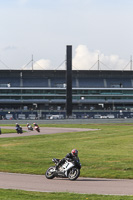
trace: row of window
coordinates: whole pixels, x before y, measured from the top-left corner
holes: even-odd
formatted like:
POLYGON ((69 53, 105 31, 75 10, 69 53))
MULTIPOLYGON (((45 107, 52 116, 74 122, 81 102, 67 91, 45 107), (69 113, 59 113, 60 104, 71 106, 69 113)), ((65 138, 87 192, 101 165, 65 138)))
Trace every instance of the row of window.
MULTIPOLYGON (((48 96, 50 97, 44 96, 5 96, 7 97, 3 96, 0 96, 0 100, 8 100, 8 99, 12 100, 10 99, 15 100, 13 99, 18 100, 31 100, 35 99, 38 100, 36 99, 40 100, 38 99, 53 100, 51 99, 55 100, 53 99, 60 100, 66 100, 66 97, 64 96, 48 96)), ((92 96, 94 97, 90 96, 91 97, 87 96, 85 97, 77 96, 73 96, 73 98, 72 96, 73 100, 83 100, 81 101, 88 100, 99 100, 97 99, 104 100, 111 100, 109 99, 116 100, 133 100, 133 96, 131 97, 132 96, 128 97, 129 96, 118 97, 112 96, 111 98, 111 96, 107 98, 108 97, 100 96, 92 96)))
MULTIPOLYGON (((37 95, 42 94, 46 95, 46 94, 50 95, 54 94, 52 95, 58 94, 56 95, 64 94, 64 95, 66 94, 66 90, 64 89, 57 90, 59 89, 51 90, 53 89, 49 90, 43 89, 42 90, 38 89, 37 90, 33 89, 21 89, 23 90, 19 89, 18 90, 12 89, 7 89, 9 90, 5 89, 0 89, 0 94, 11 95, 15 94, 17 95, 21 94, 20 95, 32 94, 30 95, 39 94, 37 95)), ((95 95, 133 95, 133 90, 98 90, 82 89, 83 90, 79 89, 74 90, 73 88, 72 93, 76 95, 76 94, 79 95, 79 94, 84 95, 92 95, 90 94, 95 95)))

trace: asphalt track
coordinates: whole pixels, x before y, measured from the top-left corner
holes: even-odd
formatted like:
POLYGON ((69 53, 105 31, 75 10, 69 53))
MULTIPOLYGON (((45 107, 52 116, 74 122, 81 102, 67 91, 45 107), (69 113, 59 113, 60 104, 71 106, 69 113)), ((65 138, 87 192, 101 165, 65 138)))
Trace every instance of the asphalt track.
POLYGON ((41 127, 40 130, 39 134, 38 132, 34 130, 32 131, 28 131, 27 130, 27 128, 23 127, 22 126, 23 130, 24 130, 28 132, 26 132, 22 133, 24 134, 17 134, 15 128, 16 127, 9 126, 11 127, 7 126, 8 127, 4 126, 1 126, 1 130, 5 128, 6 129, 13 129, 14 127, 14 133, 6 134, 2 134, 1 133, 0 138, 11 137, 20 137, 27 136, 36 135, 51 134, 62 133, 75 132, 90 131, 94 131, 99 129, 95 129, 81 128, 65 128, 49 127, 41 127))
POLYGON ((0 188, 9 189, 17 189, 29 191, 50 192, 65 192, 80 193, 89 194, 118 195, 133 195, 133 180, 128 180, 110 179, 90 178, 79 178, 75 181, 70 181, 67 179, 62 179, 56 178, 51 180, 47 179, 46 179, 44 175, 36 175, 8 173, 2 173, 1 171, 0 176, 0 188))
MULTIPOLYGON (((80 177, 75 181, 70 181, 67 179, 62 179, 56 178, 52 180, 50 180, 46 179, 44 175, 34 175, 26 174, 6 173, 0 172, 0 188, 7 189, 19 189, 29 191, 50 192, 63 192, 84 193, 89 194, 120 195, 133 195, 133 180, 119 179, 111 179, 91 178, 84 178, 80 177)), ((67 132, 72 132, 89 131, 98 130, 96 129, 90 129, 68 128, 61 128, 41 127, 41 132, 39 133, 35 132, 37 131, 32 131, 21 134, 14 133, 10 134, 4 134, 0 135, 0 138, 9 137, 18 137, 35 135, 42 134, 51 134, 67 132)), ((9 127, 1 127, 1 129, 4 128, 11 128, 9 127)), ((24 128, 22 129, 26 130, 28 129, 24 128)))

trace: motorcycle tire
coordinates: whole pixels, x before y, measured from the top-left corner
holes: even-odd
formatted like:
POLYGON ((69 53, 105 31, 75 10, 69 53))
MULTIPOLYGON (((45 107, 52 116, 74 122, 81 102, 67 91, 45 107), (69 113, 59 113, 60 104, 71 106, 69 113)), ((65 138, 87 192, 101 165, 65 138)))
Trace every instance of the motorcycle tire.
POLYGON ((45 174, 45 177, 48 179, 52 179, 56 176, 54 174, 55 170, 55 166, 52 166, 48 168, 45 174))
POLYGON ((71 168, 68 174, 68 179, 72 181, 77 179, 79 177, 80 173, 80 169, 73 167, 75 168, 71 168))

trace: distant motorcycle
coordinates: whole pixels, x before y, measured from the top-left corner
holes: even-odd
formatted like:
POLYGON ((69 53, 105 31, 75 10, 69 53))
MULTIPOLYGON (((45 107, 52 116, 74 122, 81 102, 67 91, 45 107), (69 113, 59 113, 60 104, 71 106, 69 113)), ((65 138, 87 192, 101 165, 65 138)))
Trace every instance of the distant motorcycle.
POLYGON ((40 130, 39 126, 35 126, 34 129, 38 132, 40 132, 40 130))
MULTIPOLYGON (((81 165, 79 161, 77 160, 78 161, 73 161, 70 159, 66 159, 65 163, 57 169, 56 170, 56 166, 53 166, 49 167, 45 174, 46 178, 49 179, 53 179, 55 177, 68 178, 70 180, 75 180, 79 177, 80 173, 81 165)), ((52 161, 56 164, 54 165, 58 165, 59 161, 59 159, 53 158, 52 161)))
POLYGON ((20 126, 18 127, 16 127, 17 134, 22 134, 23 132, 22 127, 20 126))
POLYGON ((33 131, 33 127, 30 125, 27 126, 28 130, 29 130, 33 131))

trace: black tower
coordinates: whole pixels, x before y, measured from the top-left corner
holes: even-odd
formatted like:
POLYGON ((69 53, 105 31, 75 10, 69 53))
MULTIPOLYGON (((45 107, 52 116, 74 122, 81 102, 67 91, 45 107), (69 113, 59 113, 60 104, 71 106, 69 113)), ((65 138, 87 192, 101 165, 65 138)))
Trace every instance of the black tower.
POLYGON ((68 45, 66 51, 66 64, 67 68, 66 77, 66 84, 67 82, 66 91, 67 89, 66 94, 66 117, 69 118, 69 116, 72 116, 72 46, 70 45, 68 45))

